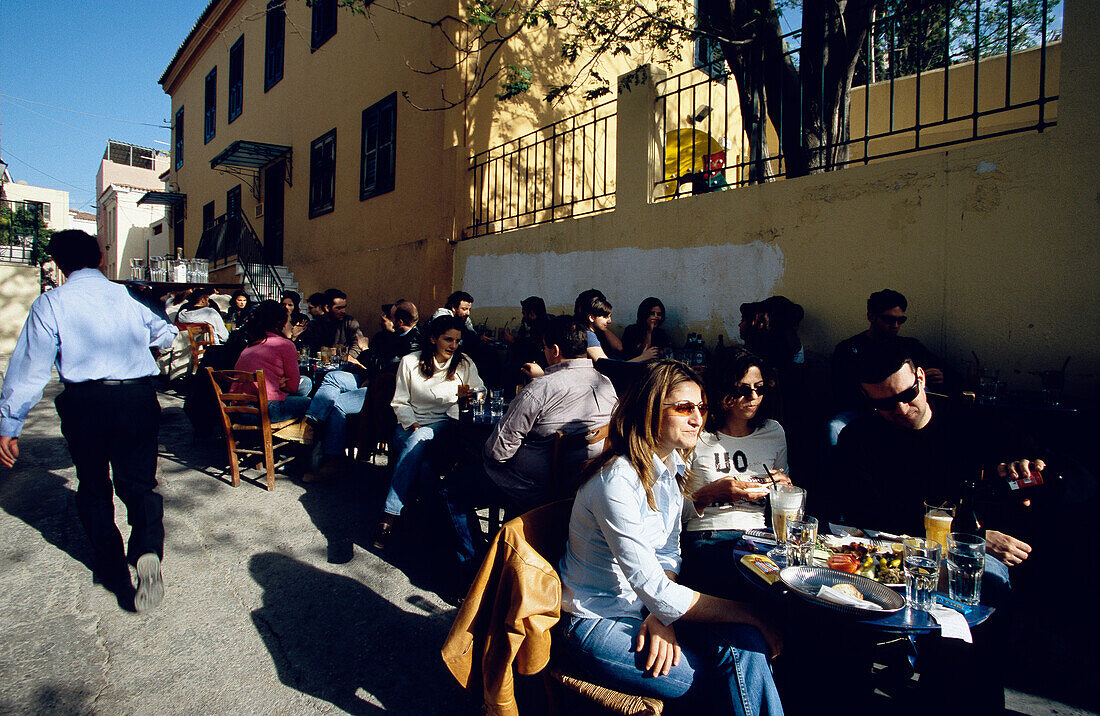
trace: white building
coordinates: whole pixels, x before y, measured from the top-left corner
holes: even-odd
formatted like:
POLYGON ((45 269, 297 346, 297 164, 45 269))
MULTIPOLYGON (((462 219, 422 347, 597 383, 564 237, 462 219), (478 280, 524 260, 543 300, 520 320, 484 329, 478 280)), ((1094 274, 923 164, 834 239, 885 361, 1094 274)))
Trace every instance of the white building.
POLYGON ((160 151, 109 140, 97 177, 97 235, 104 254, 103 270, 109 279, 129 278, 130 259, 168 254, 168 231, 164 205, 137 204, 148 191, 163 191, 164 182, 160 175, 168 170, 169 156, 160 151))

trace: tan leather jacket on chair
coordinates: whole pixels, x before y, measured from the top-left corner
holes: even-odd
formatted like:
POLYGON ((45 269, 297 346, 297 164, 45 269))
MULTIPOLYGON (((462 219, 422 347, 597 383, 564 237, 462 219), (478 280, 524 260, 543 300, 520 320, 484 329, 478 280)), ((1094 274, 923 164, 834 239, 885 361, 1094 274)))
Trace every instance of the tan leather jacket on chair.
POLYGON ((513 687, 512 663, 523 676, 538 673, 548 664, 550 656, 550 629, 560 618, 561 586, 555 565, 566 547, 572 499, 553 503, 532 511, 505 524, 495 537, 442 648, 442 654, 447 667, 464 688, 475 688, 480 675, 486 713, 507 716, 518 716, 513 687))

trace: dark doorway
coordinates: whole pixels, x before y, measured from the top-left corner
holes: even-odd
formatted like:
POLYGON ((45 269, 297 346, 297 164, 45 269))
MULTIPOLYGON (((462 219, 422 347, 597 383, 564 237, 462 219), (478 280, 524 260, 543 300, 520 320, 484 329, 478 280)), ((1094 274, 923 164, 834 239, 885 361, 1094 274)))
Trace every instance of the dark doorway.
POLYGON ((275 163, 266 169, 263 181, 265 195, 264 210, 264 225, 263 238, 265 261, 268 265, 276 266, 283 265, 284 207, 284 180, 286 169, 285 159, 275 163))

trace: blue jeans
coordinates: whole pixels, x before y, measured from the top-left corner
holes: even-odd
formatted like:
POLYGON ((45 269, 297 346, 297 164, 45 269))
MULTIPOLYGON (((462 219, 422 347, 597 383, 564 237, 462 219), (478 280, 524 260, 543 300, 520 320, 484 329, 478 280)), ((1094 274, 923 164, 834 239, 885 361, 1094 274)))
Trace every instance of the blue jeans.
POLYGON ((731 712, 740 716, 770 715, 780 716, 783 711, 767 659, 765 642, 759 631, 746 625, 730 624, 675 623, 677 640, 682 650, 680 662, 666 675, 654 677, 643 670, 648 650, 635 652, 634 647, 643 620, 635 618, 584 618, 564 614, 564 650, 582 673, 596 683, 630 693, 668 699, 687 697, 705 708, 708 713, 731 712))
POLYGON ((432 442, 440 438, 449 437, 456 428, 456 420, 445 419, 410 431, 399 424, 395 430, 393 449, 398 455, 391 480, 391 485, 385 501, 384 512, 390 515, 400 515, 403 509, 404 503, 420 475, 429 473, 434 463, 429 452, 432 442))
POLYGON ((311 402, 309 395, 312 388, 312 382, 308 377, 302 376, 298 389, 294 394, 289 394, 283 401, 273 401, 268 403, 268 409, 270 420, 272 423, 301 418, 306 412, 311 402))
POLYGON ((328 455, 338 455, 344 453, 346 446, 346 426, 347 416, 361 412, 366 396, 367 388, 359 388, 356 377, 348 371, 331 371, 324 377, 306 412, 306 416, 314 422, 325 425, 323 441, 323 454, 328 455))

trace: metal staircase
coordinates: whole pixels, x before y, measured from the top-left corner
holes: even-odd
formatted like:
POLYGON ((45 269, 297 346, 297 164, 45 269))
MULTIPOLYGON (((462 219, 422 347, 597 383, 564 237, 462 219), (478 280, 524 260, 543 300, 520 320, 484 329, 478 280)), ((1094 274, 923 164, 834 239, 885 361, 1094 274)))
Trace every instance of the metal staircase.
POLYGON ((297 290, 297 285, 290 272, 285 266, 272 266, 265 262, 262 244, 247 218, 238 210, 217 218, 212 225, 203 232, 196 254, 196 258, 206 258, 216 267, 228 265, 232 259, 236 264, 235 272, 244 279, 245 291, 255 301, 267 299, 279 300, 284 289, 297 290))

